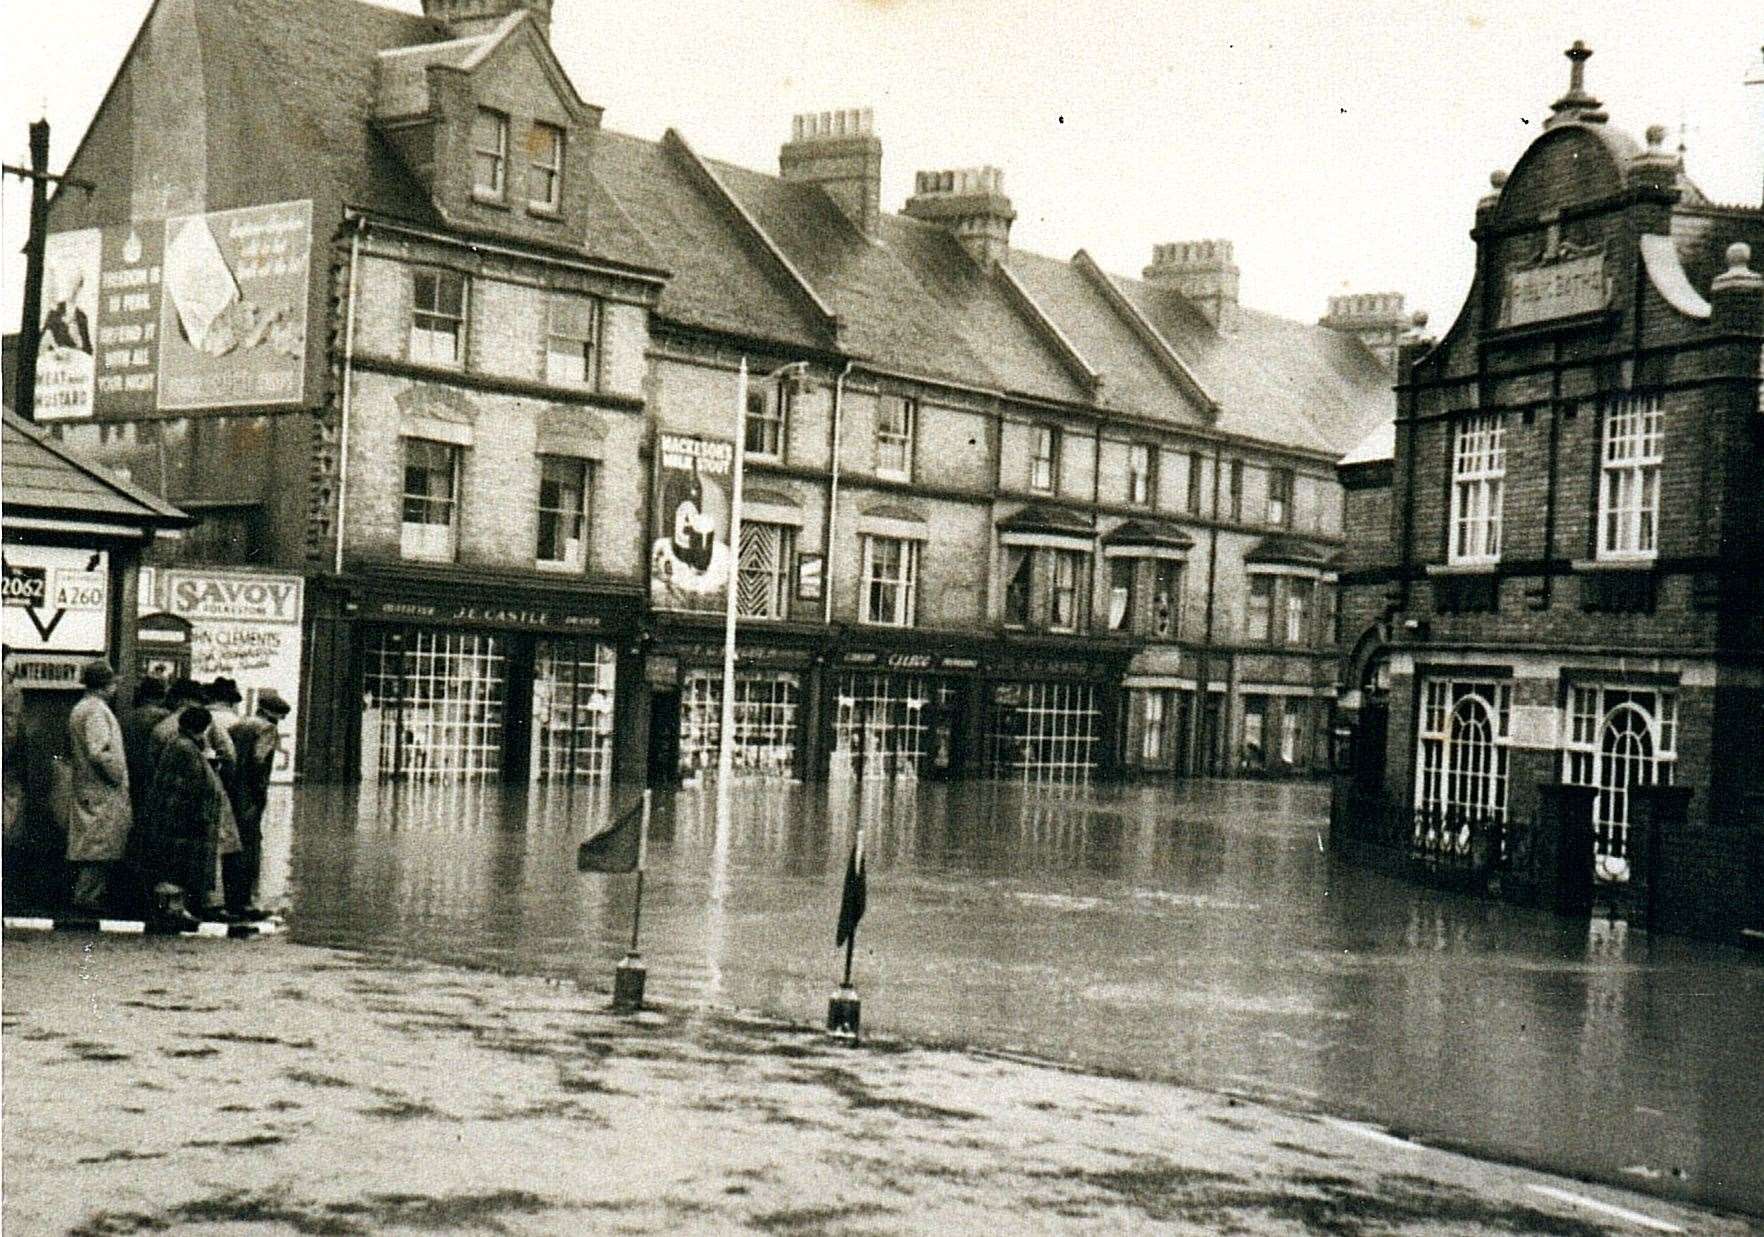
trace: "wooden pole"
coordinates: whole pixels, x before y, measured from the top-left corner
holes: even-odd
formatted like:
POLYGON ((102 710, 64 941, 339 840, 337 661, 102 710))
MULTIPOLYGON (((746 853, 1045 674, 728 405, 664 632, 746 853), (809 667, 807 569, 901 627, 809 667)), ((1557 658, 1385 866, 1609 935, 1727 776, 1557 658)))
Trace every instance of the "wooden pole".
POLYGON ((640 825, 639 852, 637 870, 637 879, 630 950, 631 955, 637 955, 646 862, 647 832, 650 818, 652 789, 644 788, 640 825))

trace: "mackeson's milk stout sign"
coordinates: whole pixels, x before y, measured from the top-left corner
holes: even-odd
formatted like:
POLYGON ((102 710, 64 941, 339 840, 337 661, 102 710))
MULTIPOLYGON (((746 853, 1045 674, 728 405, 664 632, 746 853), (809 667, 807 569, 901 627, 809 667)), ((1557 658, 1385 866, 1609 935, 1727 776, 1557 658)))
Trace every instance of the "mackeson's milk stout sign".
POLYGON ((730 545, 734 443, 725 439, 663 433, 658 436, 655 518, 656 522, 650 565, 651 604, 657 609, 721 613, 725 607, 725 590, 730 583, 734 558, 730 545))

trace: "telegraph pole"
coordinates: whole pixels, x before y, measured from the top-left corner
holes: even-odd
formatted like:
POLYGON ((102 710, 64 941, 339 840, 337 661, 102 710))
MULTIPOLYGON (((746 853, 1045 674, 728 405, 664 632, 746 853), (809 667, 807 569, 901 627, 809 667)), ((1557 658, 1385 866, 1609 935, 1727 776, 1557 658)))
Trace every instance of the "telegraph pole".
POLYGON ((27 261, 14 393, 17 413, 28 420, 34 420, 34 384, 42 321, 41 306, 48 219, 48 188, 51 183, 76 185, 90 196, 95 187, 91 182, 48 172, 50 126, 46 119, 40 119, 29 126, 30 166, 0 165, 2 172, 31 182, 32 194, 28 237, 25 252, 27 261))

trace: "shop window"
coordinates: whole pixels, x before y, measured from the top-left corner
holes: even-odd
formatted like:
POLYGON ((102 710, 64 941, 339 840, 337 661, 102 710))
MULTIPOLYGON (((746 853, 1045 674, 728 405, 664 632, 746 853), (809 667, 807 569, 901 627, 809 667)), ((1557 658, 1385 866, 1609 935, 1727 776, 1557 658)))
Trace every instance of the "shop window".
POLYGON ((1661 399, 1656 396, 1619 395, 1611 398, 1605 412, 1599 499, 1599 526, 1597 556, 1601 560, 1650 559, 1657 553, 1657 544, 1664 433, 1661 399))
POLYGON ((1572 686, 1569 696, 1568 736, 1564 745, 1563 781, 1598 788, 1594 811, 1595 872, 1604 881, 1626 881, 1630 876, 1629 817, 1630 789, 1636 785, 1673 784, 1676 760, 1677 692, 1597 684, 1572 686))
POLYGON ((1247 695, 1243 697, 1243 714, 1240 757, 1240 768, 1246 772, 1261 772, 1267 768, 1266 734, 1269 703, 1267 696, 1247 695))
MULTIPOLYGON (((877 673, 847 673, 840 676, 834 704, 834 743, 829 771, 833 778, 859 777, 867 779, 916 778, 931 751, 931 739, 939 730, 947 733, 947 722, 939 726, 934 713, 947 718, 954 705, 956 687, 921 676, 877 673)), ((946 766, 947 752, 936 755, 946 766)))
POLYGON ((1290 468, 1273 468, 1269 474, 1269 484, 1267 522, 1275 527, 1288 527, 1291 523, 1294 474, 1290 468))
POLYGON ((916 420, 916 402, 910 399, 896 396, 881 396, 878 406, 876 468, 878 476, 899 480, 910 480, 913 461, 916 420))
POLYGON ((1455 563, 1493 563, 1499 560, 1502 541, 1502 511, 1504 495, 1504 426, 1500 414, 1478 414, 1465 417, 1458 425, 1454 444, 1449 560, 1455 563))
POLYGON ((547 300, 546 381, 558 385, 593 387, 598 386, 599 368, 599 304, 591 298, 567 292, 553 292, 547 300))
POLYGON ((1109 594, 1108 630, 1120 632, 1131 630, 1134 622, 1135 580, 1139 568, 1138 560, 1117 557, 1109 560, 1110 585, 1109 594))
POLYGON ((527 188, 530 209, 543 213, 554 213, 560 209, 565 145, 565 134, 563 128, 543 122, 535 122, 529 132, 529 163, 527 188))
POLYGON ((1428 829, 1440 818, 1505 820, 1510 732, 1511 685, 1507 682, 1423 680, 1417 767, 1416 805, 1423 818, 1417 822, 1417 832, 1428 829))
POLYGON ((741 551, 739 565, 738 612, 743 618, 788 619, 795 531, 791 526, 744 520, 741 531, 741 551))
POLYGON ((580 571, 586 566, 586 525, 592 466, 584 459, 545 455, 542 459, 538 509, 538 542, 536 557, 539 566, 546 569, 580 571))
POLYGON ((1029 549, 1018 547, 1006 547, 1004 551, 1004 572, 1005 582, 1004 621, 1007 626, 1025 627, 1029 624, 1032 590, 1033 556, 1029 549))
POLYGON ((782 459, 792 398, 789 383, 767 383, 749 387, 745 421, 745 452, 748 456, 775 459, 782 459))
MULTIPOLYGON (((744 672, 736 675, 731 752, 735 772, 788 778, 796 775, 797 737, 801 698, 800 678, 795 672, 744 672)), ((686 778, 717 769, 721 738, 722 679, 720 672, 703 671, 689 673, 682 686, 680 772, 686 778)))
POLYGON ((416 268, 412 270, 413 290, 413 310, 409 351, 410 359, 415 362, 453 366, 461 364, 464 354, 467 289, 465 277, 457 272, 435 268, 416 268))
POLYGON ((1175 638, 1179 632, 1181 563, 1166 558, 1152 561, 1152 580, 1151 635, 1161 638, 1175 638))
POLYGON ((1101 719, 1094 685, 1078 683, 1030 682, 997 684, 993 690, 991 750, 993 770, 997 775, 1019 775, 1028 780, 1067 781, 1088 778, 1096 768, 1101 719))
POLYGON ((1275 580, 1272 576, 1259 575, 1250 577, 1246 604, 1245 639, 1254 642, 1267 642, 1271 637, 1271 620, 1275 590, 1275 580))
POLYGON ((532 703, 531 779, 537 781, 566 781, 604 785, 610 776, 614 714, 616 649, 599 641, 543 640, 538 643, 535 658, 532 703))
POLYGON ((452 562, 456 556, 457 542, 459 468, 461 449, 451 444, 416 438, 404 440, 405 460, 402 508, 401 553, 406 558, 430 561, 452 562))
POLYGON ((477 111, 472 130, 474 154, 474 195, 499 201, 504 198, 506 191, 509 119, 505 114, 492 109, 480 107, 477 111))
POLYGON ((1315 585, 1311 580, 1290 579, 1287 586, 1285 636, 1285 642, 1290 645, 1301 646, 1310 644, 1311 614, 1315 585))
POLYGON ((871 535, 864 538, 864 587, 861 618, 863 622, 878 625, 908 627, 914 625, 916 584, 919 548, 914 540, 871 535))
POLYGON ((1128 448, 1128 464, 1126 501, 1136 505, 1150 505, 1155 489, 1154 464, 1155 457, 1151 446, 1141 443, 1131 443, 1128 448))
POLYGON ((498 634, 425 628, 372 630, 367 643, 362 728, 364 775, 467 780, 501 774, 508 648, 498 634))
POLYGON ((1033 449, 1030 473, 1030 489, 1041 492, 1050 492, 1054 490, 1057 471, 1058 430, 1054 427, 1043 424, 1032 427, 1033 449))

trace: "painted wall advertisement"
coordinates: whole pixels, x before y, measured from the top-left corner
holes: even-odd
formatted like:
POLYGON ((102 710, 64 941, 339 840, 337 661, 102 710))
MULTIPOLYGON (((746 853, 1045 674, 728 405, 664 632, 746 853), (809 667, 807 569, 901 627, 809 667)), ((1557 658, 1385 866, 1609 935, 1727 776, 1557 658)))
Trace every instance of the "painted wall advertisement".
POLYGON ((255 710, 257 692, 272 687, 295 709, 279 725, 283 738, 273 777, 274 781, 292 781, 294 737, 298 732, 302 642, 303 581, 299 576, 204 569, 175 569, 164 572, 164 610, 190 622, 191 676, 204 682, 223 675, 238 682, 246 715, 255 710))
POLYGON ((100 657, 107 649, 109 563, 107 552, 74 548, 7 544, 3 551, 4 581, 3 638, 7 647, 20 653, 78 653, 100 657))
POLYGON ((730 440, 663 433, 659 435, 656 520, 650 565, 651 604, 661 610, 723 612, 733 559, 730 549, 734 447, 730 440))
POLYGON ((45 309, 34 407, 40 421, 153 411, 295 403, 303 399, 311 238, 311 202, 300 201, 56 233, 48 238, 45 274, 45 309))

